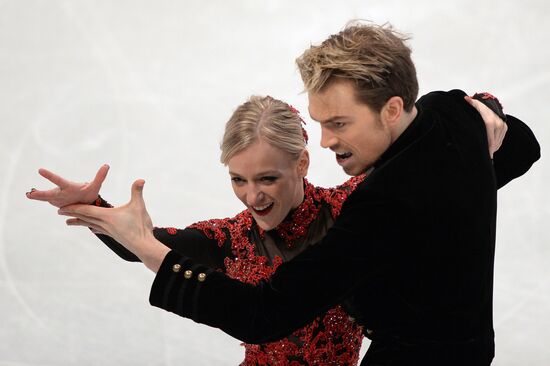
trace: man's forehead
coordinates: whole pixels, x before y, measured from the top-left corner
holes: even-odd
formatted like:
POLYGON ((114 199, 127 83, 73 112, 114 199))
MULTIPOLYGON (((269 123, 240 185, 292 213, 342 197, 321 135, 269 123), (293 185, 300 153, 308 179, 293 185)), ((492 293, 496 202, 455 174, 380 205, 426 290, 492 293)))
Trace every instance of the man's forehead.
POLYGON ((322 124, 332 122, 336 120, 342 120, 348 118, 344 108, 341 107, 341 105, 334 103, 310 103, 308 107, 308 111, 310 116, 313 120, 322 124))
POLYGON ((336 80, 328 84, 321 90, 317 92, 308 92, 308 110, 311 118, 319 122, 323 122, 337 118, 344 118, 346 117, 351 106, 356 103, 356 95, 354 87, 352 83, 346 80, 336 80))

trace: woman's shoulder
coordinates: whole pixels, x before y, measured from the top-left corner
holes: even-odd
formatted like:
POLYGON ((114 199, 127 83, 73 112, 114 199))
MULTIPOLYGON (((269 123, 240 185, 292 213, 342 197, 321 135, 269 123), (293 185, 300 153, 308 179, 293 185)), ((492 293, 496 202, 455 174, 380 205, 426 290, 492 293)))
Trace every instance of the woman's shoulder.
POLYGON ((332 216, 335 217, 339 215, 342 205, 346 200, 366 178, 366 174, 362 174, 357 176, 352 177, 343 183, 334 187, 324 188, 326 187, 314 187, 314 194, 317 200, 327 204, 330 206, 332 212, 332 216))
POLYGON ((342 184, 334 188, 337 190, 343 190, 349 193, 352 193, 366 178, 367 175, 368 174, 364 173, 357 176, 354 176, 349 179, 342 184))
POLYGON ((360 183, 364 181, 366 177, 365 172, 363 174, 356 176, 350 178, 341 184, 337 185, 333 187, 327 187, 313 186, 315 190, 319 193, 323 194, 332 193, 340 193, 338 192, 350 193, 354 191, 360 183))
POLYGON ((252 215, 246 210, 245 210, 232 217, 208 219, 191 224, 185 229, 193 230, 197 230, 201 232, 209 238, 216 239, 221 243, 225 242, 232 231, 236 228, 247 226, 251 226, 253 221, 252 215))

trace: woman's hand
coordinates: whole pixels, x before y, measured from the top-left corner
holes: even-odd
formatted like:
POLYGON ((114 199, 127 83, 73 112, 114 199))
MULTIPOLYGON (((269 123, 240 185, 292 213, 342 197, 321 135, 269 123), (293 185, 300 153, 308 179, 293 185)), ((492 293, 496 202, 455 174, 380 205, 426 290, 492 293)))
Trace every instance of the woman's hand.
POLYGON ((99 168, 93 181, 89 183, 79 183, 70 181, 63 178, 46 169, 39 169, 39 174, 57 186, 52 189, 43 191, 34 189, 26 193, 27 198, 41 201, 45 201, 58 208, 77 203, 89 204, 95 201, 98 197, 100 189, 106 177, 109 170, 109 166, 105 164, 99 168))
POLYGON ((152 221, 147 211, 143 197, 144 180, 140 179, 134 182, 131 189, 131 199, 127 204, 114 208, 105 208, 82 204, 70 205, 59 209, 58 214, 73 217, 66 220, 67 225, 89 227, 96 232, 109 235, 138 257, 147 267, 156 272, 165 256, 170 249, 156 239, 153 234, 153 226, 152 221))
POLYGON ((501 146, 508 128, 505 122, 494 112, 488 107, 480 101, 466 95, 465 100, 479 112, 484 121, 487 132, 490 158, 493 159, 493 155, 501 146))

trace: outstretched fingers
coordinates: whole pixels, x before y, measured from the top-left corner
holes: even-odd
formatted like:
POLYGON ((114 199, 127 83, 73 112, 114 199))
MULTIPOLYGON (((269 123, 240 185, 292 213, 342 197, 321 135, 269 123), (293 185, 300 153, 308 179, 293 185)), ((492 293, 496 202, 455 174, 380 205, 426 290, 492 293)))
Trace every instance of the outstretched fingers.
POLYGON ((60 176, 46 169, 40 167, 39 171, 38 171, 40 175, 59 187, 61 188, 65 187, 69 185, 69 181, 68 181, 60 176))
POLYGON ((55 188, 48 190, 43 191, 32 188, 31 191, 27 192, 26 193, 27 198, 35 200, 44 201, 50 202, 58 193, 60 188, 55 188))

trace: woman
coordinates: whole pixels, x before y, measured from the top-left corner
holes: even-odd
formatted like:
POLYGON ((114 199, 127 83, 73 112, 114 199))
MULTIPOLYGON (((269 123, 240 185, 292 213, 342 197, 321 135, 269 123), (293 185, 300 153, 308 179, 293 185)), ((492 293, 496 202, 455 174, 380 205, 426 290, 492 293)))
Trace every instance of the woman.
MULTIPOLYGON (((315 187, 305 180, 309 164, 309 156, 306 149, 307 135, 302 127, 302 120, 295 109, 283 102, 270 97, 253 97, 238 108, 227 123, 221 147, 221 162, 228 166, 234 193, 248 209, 229 219, 215 219, 196 223, 183 230, 172 228, 153 228, 154 236, 169 248, 195 258, 202 263, 224 272, 231 277, 247 283, 256 283, 269 277, 283 261, 289 260, 322 237, 333 222, 346 198, 365 177, 361 176, 353 178, 337 188, 329 189, 315 187)), ((363 335, 361 328, 338 306, 282 340, 260 345, 245 344, 245 358, 241 365, 357 365, 363 335)), ((41 175, 61 187, 61 194, 46 200, 58 207, 77 202, 95 202, 97 206, 112 207, 98 196, 99 189, 109 167, 103 166, 92 183, 84 185, 68 182, 45 170, 40 170, 41 175)), ((78 219, 68 219, 67 224, 90 226, 104 243, 126 260, 139 261, 137 257, 112 238, 103 234, 102 227, 96 227, 78 219)), ((47 192, 31 191, 27 197, 34 199, 45 199, 47 192)))

